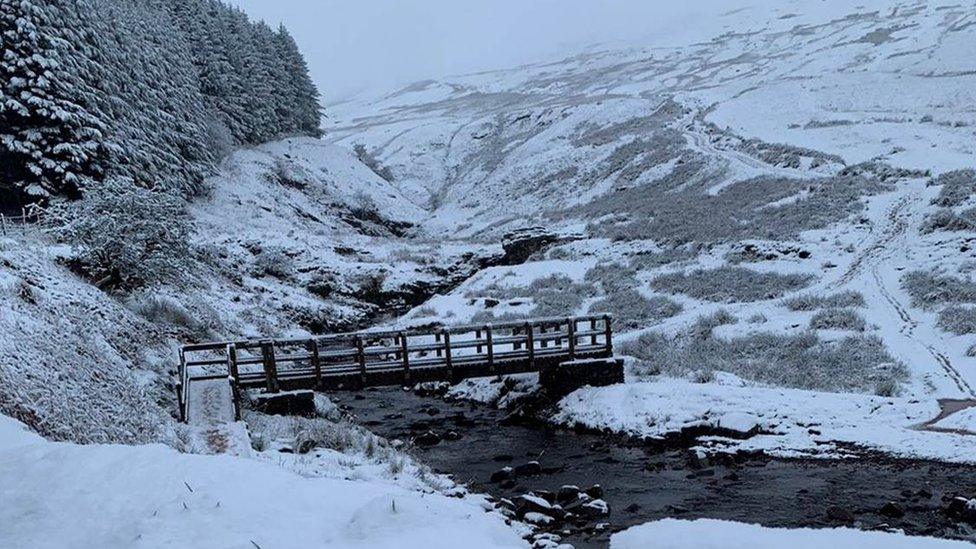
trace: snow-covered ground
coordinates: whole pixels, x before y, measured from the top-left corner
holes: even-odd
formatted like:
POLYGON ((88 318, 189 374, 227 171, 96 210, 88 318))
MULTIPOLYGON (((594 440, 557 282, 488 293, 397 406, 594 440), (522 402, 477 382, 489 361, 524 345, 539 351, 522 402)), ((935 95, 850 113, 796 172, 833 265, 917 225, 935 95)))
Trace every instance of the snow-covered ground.
POLYGON ((583 388, 562 399, 555 421, 571 425, 578 424, 597 429, 608 429, 650 439, 661 439, 668 435, 703 427, 727 430, 733 438, 710 436, 699 439, 701 450, 710 452, 761 451, 775 456, 843 458, 856 455, 855 447, 906 457, 976 464, 976 436, 931 431, 923 424, 939 415, 940 409, 935 401, 756 387, 745 387, 716 383, 694 383, 676 380, 664 380, 656 382, 637 382, 601 388, 583 388))
POLYGON ((640 549, 651 547, 666 549, 776 549, 788 547, 796 549, 817 549, 829 546, 836 549, 946 549, 970 547, 970 543, 931 538, 906 536, 900 533, 872 532, 844 528, 826 529, 792 529, 768 528, 756 525, 709 519, 690 521, 671 519, 665 519, 630 528, 613 536, 610 545, 611 549, 640 549))
POLYGON ((471 496, 457 498, 414 490, 375 478, 352 480, 299 475, 278 465, 245 458, 181 454, 165 446, 80 445, 45 441, 15 421, 0 415, 0 545, 7 547, 59 548, 72 547, 132 548, 185 547, 390 547, 489 547, 505 548, 528 547, 516 531, 508 527, 500 514, 487 512, 483 499, 471 496))

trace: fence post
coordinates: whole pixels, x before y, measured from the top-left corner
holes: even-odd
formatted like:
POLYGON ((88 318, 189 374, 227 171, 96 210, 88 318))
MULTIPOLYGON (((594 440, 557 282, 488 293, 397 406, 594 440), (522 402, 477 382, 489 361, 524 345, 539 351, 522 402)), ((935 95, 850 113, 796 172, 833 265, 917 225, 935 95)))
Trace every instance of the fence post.
POLYGON ((612 332, 611 327, 611 315, 604 315, 603 318, 604 323, 605 335, 606 352, 609 356, 613 356, 612 332))
POLYGON ((262 361, 266 377, 266 387, 268 392, 273 393, 277 393, 280 389, 278 381, 276 360, 273 340, 268 340, 261 343, 262 361))
POLYGON ((231 387, 233 401, 235 421, 241 421, 241 399, 239 383, 239 376, 237 360, 236 344, 232 343, 227 345, 227 354, 228 376, 231 387))
MULTIPOLYGON (((590 331, 592 332, 596 332, 597 327, 597 323, 596 319, 590 318, 590 331)), ((597 343, 597 333, 592 333, 591 336, 591 345, 596 347, 597 343)))
POLYGON ((410 380, 409 359, 409 354, 406 334, 403 332, 399 333, 401 353, 404 375, 405 384, 409 384, 410 380))
POLYGON ((540 341, 540 348, 547 348, 549 341, 545 337, 546 331, 546 327, 545 323, 540 323, 538 327, 539 327, 540 341))
POLYGON ((490 323, 485 325, 486 338, 486 342, 487 356, 489 372, 493 373, 495 372, 494 363, 494 359, 493 338, 492 327, 490 323))
POLYGON ((454 376, 452 360, 452 354, 450 340, 450 331, 444 331, 443 333, 445 357, 447 373, 449 381, 452 383, 454 382, 454 376))
POLYGON ((535 351, 534 347, 533 330, 533 325, 529 322, 525 322, 526 340, 526 345, 528 352, 529 367, 534 369, 534 357, 535 351))
POLYGON ((478 342, 476 346, 476 352, 477 354, 481 354, 482 350, 482 346, 480 342, 481 338, 482 330, 478 329, 476 330, 475 331, 475 337, 478 342))
MULTIPOLYGON (((435 337, 435 343, 440 343, 441 341, 441 337, 442 337, 440 332, 434 333, 435 337)), ((437 357, 441 357, 442 355, 442 350, 439 346, 435 351, 437 357)))
POLYGON ((567 318, 567 332, 569 356, 571 360, 575 359, 576 351, 576 318, 567 318))
POLYGON ((180 421, 185 423, 188 422, 187 413, 185 402, 187 386, 185 385, 186 379, 185 353, 183 348, 180 348, 179 353, 180 363, 178 369, 178 378, 176 390, 177 391, 180 421))
POLYGON ((361 380, 364 389, 366 386, 366 376, 367 372, 366 365, 366 359, 362 337, 357 334, 355 338, 356 351, 361 380))
POLYGON ((307 341, 307 348, 310 354, 310 360, 315 376, 317 389, 322 389, 322 378, 321 365, 318 341, 314 338, 307 341))

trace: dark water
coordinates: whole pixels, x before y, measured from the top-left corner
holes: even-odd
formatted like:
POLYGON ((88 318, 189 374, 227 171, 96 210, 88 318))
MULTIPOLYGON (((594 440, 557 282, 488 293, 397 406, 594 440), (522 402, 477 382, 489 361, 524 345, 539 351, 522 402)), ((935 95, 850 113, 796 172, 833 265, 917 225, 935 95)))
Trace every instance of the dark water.
POLYGON ((760 456, 699 461, 688 450, 677 448, 666 450, 605 435, 576 433, 560 429, 498 424, 506 413, 488 406, 423 398, 399 389, 378 389, 358 394, 337 392, 329 396, 372 431, 387 438, 408 441, 428 429, 440 435, 453 430, 462 437, 457 440, 443 440, 430 447, 417 446, 413 454, 439 472, 447 473, 476 490, 500 498, 511 498, 537 488, 556 492, 565 483, 585 487, 600 483, 611 511, 606 530, 596 531, 593 523, 581 527, 568 526, 573 532, 563 539, 579 548, 606 546, 611 532, 663 517, 728 519, 772 526, 844 526, 844 518, 828 518, 827 509, 833 505, 854 515, 854 525, 869 529, 886 524, 912 534, 964 538, 972 531, 944 515, 945 499, 955 495, 976 496, 976 467, 876 457, 853 460, 782 460, 760 456), (504 488, 488 481, 493 472, 506 465, 514 466, 534 459, 545 469, 541 475, 517 479, 515 486, 504 488), (887 502, 895 502, 905 513, 903 517, 884 516, 880 511, 887 502))

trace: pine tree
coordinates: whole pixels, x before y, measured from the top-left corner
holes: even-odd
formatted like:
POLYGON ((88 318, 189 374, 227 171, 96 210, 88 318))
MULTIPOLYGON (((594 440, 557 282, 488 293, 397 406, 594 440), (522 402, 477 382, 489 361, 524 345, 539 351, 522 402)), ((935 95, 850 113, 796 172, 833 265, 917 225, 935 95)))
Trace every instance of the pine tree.
POLYGON ((278 28, 277 37, 278 54, 284 66, 287 79, 282 85, 287 99, 286 104, 290 106, 289 112, 287 117, 289 121, 288 126, 289 132, 320 136, 321 112, 319 102, 319 92, 309 76, 308 66, 297 45, 288 30, 283 25, 278 28))
POLYGON ((57 30, 64 27, 65 21, 59 19, 61 13, 46 2, 30 0, 0 0, 0 39, 2 43, 2 56, 0 60, 0 186, 8 188, 5 196, 20 196, 21 201, 43 199, 54 193, 75 194, 85 179, 100 176, 102 169, 104 123, 84 106, 77 94, 79 82, 69 70, 71 64, 64 59, 73 53, 72 43, 61 39, 57 30))

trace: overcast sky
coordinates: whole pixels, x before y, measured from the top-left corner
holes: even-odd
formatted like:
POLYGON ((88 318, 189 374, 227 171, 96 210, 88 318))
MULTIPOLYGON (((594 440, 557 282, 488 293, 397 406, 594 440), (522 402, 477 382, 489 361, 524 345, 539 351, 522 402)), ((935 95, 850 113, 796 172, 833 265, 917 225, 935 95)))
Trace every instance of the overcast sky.
POLYGON ((422 79, 510 66, 573 54, 590 43, 641 42, 653 36, 660 37, 662 26, 699 25, 703 15, 715 15, 745 0, 229 0, 254 17, 275 25, 282 21, 295 35, 327 104, 357 93, 380 91, 422 79))

